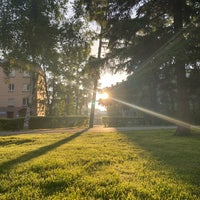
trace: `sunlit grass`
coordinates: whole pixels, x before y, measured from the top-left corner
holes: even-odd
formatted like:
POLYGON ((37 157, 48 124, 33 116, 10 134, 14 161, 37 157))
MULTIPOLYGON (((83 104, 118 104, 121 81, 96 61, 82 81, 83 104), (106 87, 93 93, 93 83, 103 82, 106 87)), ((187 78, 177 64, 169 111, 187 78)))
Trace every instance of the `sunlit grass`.
POLYGON ((73 136, 72 133, 31 134, 11 136, 0 136, 0 199, 68 199, 72 200, 89 199, 173 199, 200 199, 200 137, 196 136, 188 137, 175 137, 172 130, 160 131, 135 131, 123 133, 114 132, 106 133, 95 133, 87 132, 73 136))

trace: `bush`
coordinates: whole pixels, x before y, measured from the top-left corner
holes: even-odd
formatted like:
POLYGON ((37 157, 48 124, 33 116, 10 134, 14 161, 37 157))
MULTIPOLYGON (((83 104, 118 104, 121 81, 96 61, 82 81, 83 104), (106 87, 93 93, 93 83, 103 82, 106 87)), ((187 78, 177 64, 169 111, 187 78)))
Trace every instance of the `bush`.
MULTIPOLYGON (((83 126, 87 126, 88 124, 88 117, 86 116, 68 116, 66 117, 31 117, 30 120, 29 128, 31 129, 50 128, 62 128, 66 127, 83 126)), ((23 129, 24 118, 7 119, 3 118, 5 119, 0 119, 0 130, 18 130, 23 129)))
POLYGON ((67 127, 82 126, 86 126, 88 123, 88 117, 86 116, 74 116, 58 117, 51 116, 47 117, 31 117, 30 122, 30 129, 45 128, 62 128, 67 127))
POLYGON ((152 116, 146 115, 144 115, 145 120, 145 124, 149 126, 169 126, 174 125, 174 124, 170 122, 163 119, 152 116))
POLYGON ((3 118, 1 119, 0 120, 0 130, 19 130, 23 128, 23 126, 24 118, 19 118, 11 119, 3 118))
POLYGON ((117 117, 110 116, 106 117, 103 117, 102 119, 102 123, 103 123, 105 127, 117 127, 138 126, 145 125, 145 121, 143 117, 117 117))
POLYGON ((154 117, 147 115, 142 116, 144 117, 123 117, 111 116, 103 117, 102 119, 102 123, 103 123, 105 127, 122 127, 139 126, 145 126, 143 125, 150 126, 166 126, 173 125, 173 124, 165 120, 154 117))

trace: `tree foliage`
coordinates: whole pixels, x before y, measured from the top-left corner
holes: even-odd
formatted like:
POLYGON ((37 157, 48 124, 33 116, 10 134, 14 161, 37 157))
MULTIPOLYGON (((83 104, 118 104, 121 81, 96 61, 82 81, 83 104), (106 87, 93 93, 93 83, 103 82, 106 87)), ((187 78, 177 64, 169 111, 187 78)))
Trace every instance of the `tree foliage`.
MULTIPOLYGON (((199 100, 199 91, 196 87, 194 92, 191 96, 191 91, 194 91, 190 84, 193 82, 197 83, 197 79, 193 75, 194 70, 199 72, 199 56, 198 58, 200 40, 199 39, 199 24, 200 20, 199 15, 200 6, 199 1, 195 0, 189 1, 181 0, 171 1, 173 0, 163 1, 148 0, 150 1, 108 1, 109 5, 110 11, 107 17, 107 32, 106 36, 109 41, 110 52, 107 56, 108 62, 110 64, 114 63, 113 69, 126 70, 133 73, 132 78, 137 86, 131 85, 136 89, 135 93, 139 96, 143 96, 143 101, 138 101, 141 103, 146 100, 144 106, 149 107, 153 110, 157 110, 160 105, 159 110, 166 110, 169 105, 171 106, 169 113, 173 111, 179 119, 188 122, 192 119, 191 115, 192 96, 199 100), (137 92, 136 87, 141 89, 137 92), (164 109, 161 104, 165 107, 164 109)), ((189 132, 188 127, 185 130, 181 129, 179 133, 189 132)), ((195 74, 199 77, 199 73, 195 74)))
MULTIPOLYGON (((65 15, 69 10, 69 4, 67 0, 59 1, 48 0, 46 1, 36 1, 32 0, 24 1, 12 1, 2 0, 0 3, 0 43, 1 57, 4 61, 4 69, 9 72, 12 67, 27 69, 31 72, 31 90, 30 105, 31 107, 33 94, 36 87, 36 81, 38 72, 43 70, 43 74, 46 81, 47 105, 49 106, 48 111, 49 114, 56 114, 51 112, 53 106, 53 102, 58 101, 64 92, 66 87, 70 87, 71 83, 67 85, 59 81, 54 81, 57 79, 66 82, 66 78, 70 82, 80 78, 81 74, 80 73, 87 58, 90 51, 90 44, 88 32, 86 28, 86 21, 81 18, 80 13, 77 12, 78 8, 74 6, 72 8, 71 16, 65 15), (55 96, 54 89, 57 90, 55 96)), ((66 113, 65 111, 56 113, 66 113)), ((79 83, 77 81, 77 88, 79 83)), ((62 105, 58 108, 61 109, 62 105)), ((68 105, 64 107, 70 107, 68 105)))

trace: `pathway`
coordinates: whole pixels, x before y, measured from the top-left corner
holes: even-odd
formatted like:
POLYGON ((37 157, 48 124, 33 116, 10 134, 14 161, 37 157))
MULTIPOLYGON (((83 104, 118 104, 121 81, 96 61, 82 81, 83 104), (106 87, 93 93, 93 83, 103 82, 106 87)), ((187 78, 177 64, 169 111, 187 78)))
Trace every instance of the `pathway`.
POLYGON ((175 126, 147 126, 131 127, 105 127, 102 125, 95 125, 95 126, 87 131, 92 132, 105 132, 120 131, 124 131, 139 130, 155 130, 170 129, 174 129, 177 127, 175 126))
MULTIPOLYGON (((91 132, 106 132, 119 131, 123 131, 140 130, 151 130, 168 129, 174 129, 177 127, 175 126, 151 126, 145 127, 147 126, 141 127, 105 127, 102 125, 96 125, 92 128, 88 129, 86 129, 86 131, 91 132)), ((43 133, 74 133, 82 131, 85 128, 72 128, 68 127, 70 128, 66 128, 48 129, 38 129, 30 130, 24 131, 26 130, 14 131, 0 131, 0 136, 4 136, 22 134, 26 134, 43 133)))

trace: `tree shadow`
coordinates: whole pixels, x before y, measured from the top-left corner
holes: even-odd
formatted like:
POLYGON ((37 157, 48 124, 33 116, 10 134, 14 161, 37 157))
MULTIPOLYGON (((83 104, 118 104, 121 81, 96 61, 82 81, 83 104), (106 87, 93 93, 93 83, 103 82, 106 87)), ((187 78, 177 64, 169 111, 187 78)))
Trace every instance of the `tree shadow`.
POLYGON ((1 164, 0 165, 0 173, 1 173, 8 170, 14 166, 14 165, 18 164, 23 163, 32 159, 40 156, 48 152, 49 151, 54 149, 66 143, 67 143, 76 138, 89 129, 87 128, 83 130, 75 133, 72 135, 68 137, 58 141, 54 143, 40 148, 24 154, 16 158, 5 162, 1 164))
MULTIPOLYGON (((200 164, 200 139, 199 135, 194 135, 187 137, 182 137, 174 136, 174 130, 155 130, 153 131, 138 131, 122 132, 128 139, 128 141, 132 142, 152 155, 152 158, 157 160, 164 166, 171 169, 177 177, 186 182, 195 186, 200 185, 200 172, 199 168, 200 164)), ((157 169, 159 170, 159 165, 157 169)))
POLYGON ((23 139, 15 140, 9 139, 11 140, 0 141, 0 146, 6 146, 14 144, 17 145, 28 143, 34 142, 34 140, 28 139, 23 139))

